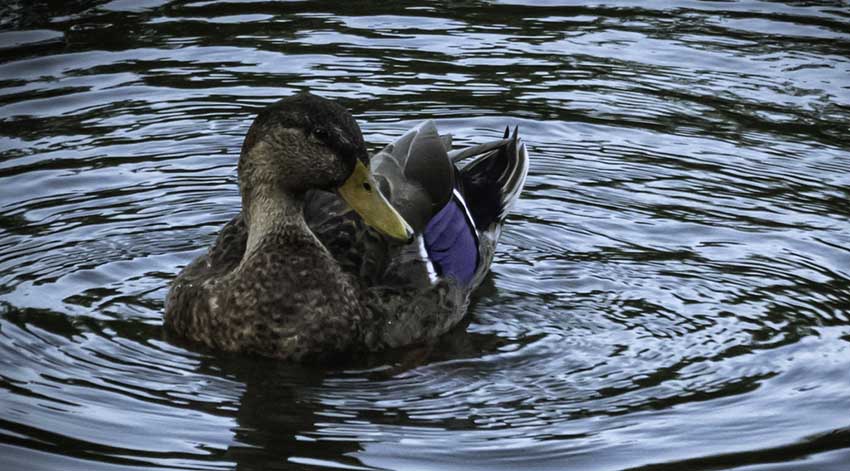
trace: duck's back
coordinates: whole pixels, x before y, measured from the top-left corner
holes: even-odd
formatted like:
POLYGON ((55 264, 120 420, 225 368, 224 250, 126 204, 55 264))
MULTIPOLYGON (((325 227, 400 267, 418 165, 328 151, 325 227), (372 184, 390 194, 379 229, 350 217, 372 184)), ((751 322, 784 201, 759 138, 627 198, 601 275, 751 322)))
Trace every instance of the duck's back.
POLYGON ((507 128, 502 139, 451 152, 451 136, 439 135, 433 121, 426 121, 383 149, 372 158, 372 169, 389 199, 416 232, 414 243, 400 248, 390 260, 390 270, 429 284, 450 282, 469 292, 475 289, 487 274, 503 224, 509 210, 518 197, 524 184, 528 169, 528 154, 516 131, 509 137, 507 128), (457 166, 461 161, 470 162, 462 167, 457 166))
POLYGON ((528 153, 515 132, 509 138, 507 130, 503 139, 450 153, 452 137, 439 135, 433 121, 428 121, 404 135, 372 157, 371 168, 384 193, 415 231, 414 241, 408 245, 392 242, 370 229, 334 194, 318 192, 309 198, 305 211, 309 225, 343 267, 364 284, 369 303, 388 326, 383 335, 383 344, 395 346, 439 335, 458 322, 465 314, 470 294, 481 282, 488 272, 506 215, 521 191, 528 169, 528 153), (461 161, 471 162, 460 169, 455 163, 461 161))

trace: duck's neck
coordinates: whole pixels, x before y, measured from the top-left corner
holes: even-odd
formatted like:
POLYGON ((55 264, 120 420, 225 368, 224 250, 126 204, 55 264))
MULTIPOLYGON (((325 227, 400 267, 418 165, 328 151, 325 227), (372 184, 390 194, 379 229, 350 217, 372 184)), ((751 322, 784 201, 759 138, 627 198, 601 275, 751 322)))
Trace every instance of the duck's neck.
POLYGON ((303 195, 297 195, 274 189, 265 189, 265 191, 257 191, 250 200, 245 208, 245 215, 248 228, 248 239, 245 253, 248 257, 258 248, 267 237, 275 235, 284 235, 312 239, 316 239, 307 225, 303 215, 303 195))

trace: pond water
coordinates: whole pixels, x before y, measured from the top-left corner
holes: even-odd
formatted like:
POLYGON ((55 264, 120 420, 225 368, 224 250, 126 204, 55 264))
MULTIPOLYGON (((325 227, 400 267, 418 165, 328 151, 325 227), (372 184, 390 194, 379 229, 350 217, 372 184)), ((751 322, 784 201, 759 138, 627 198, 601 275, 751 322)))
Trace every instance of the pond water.
POLYGON ((230 469, 553 470, 848 470, 850 458, 850 5, 843 1, 635 2, 282 2, 46 1, 8 0, 0 12, 0 468, 40 470, 230 469), (354 112, 373 150, 430 117, 461 146, 494 139, 506 125, 518 125, 533 158, 526 188, 505 229, 490 277, 476 294, 466 321, 438 342, 337 367, 309 368, 199 350, 168 337, 161 326, 168 281, 212 243, 218 230, 240 208, 234 163, 254 113, 273 100, 306 89, 339 101, 354 112))

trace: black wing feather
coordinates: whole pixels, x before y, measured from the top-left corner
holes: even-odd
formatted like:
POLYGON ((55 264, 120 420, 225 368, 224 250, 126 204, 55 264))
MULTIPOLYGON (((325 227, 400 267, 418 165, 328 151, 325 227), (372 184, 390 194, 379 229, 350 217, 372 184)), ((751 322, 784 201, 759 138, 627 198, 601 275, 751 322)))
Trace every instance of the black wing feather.
POLYGON ((517 198, 524 184, 528 169, 528 158, 525 146, 519 139, 517 127, 509 140, 510 130, 506 128, 502 145, 483 154, 460 171, 460 175, 464 196, 478 230, 482 231, 502 222, 512 204, 517 198))

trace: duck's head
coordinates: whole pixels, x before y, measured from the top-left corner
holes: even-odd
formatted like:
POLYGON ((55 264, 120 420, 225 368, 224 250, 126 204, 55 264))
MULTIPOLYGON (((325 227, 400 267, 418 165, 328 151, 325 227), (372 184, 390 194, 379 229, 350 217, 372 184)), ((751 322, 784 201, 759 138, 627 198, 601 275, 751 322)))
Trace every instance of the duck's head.
POLYGON ((271 105, 260 112, 249 129, 243 144, 238 167, 244 209, 251 208, 252 199, 261 193, 290 195, 300 200, 308 190, 319 189, 337 192, 370 226, 391 237, 401 240, 411 240, 414 231, 382 195, 369 170, 368 155, 359 126, 347 110, 338 104, 308 93, 299 93, 271 105))

